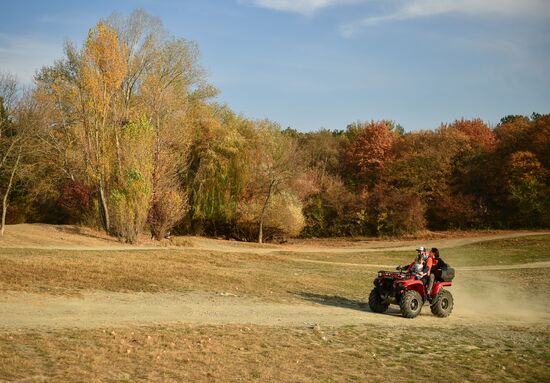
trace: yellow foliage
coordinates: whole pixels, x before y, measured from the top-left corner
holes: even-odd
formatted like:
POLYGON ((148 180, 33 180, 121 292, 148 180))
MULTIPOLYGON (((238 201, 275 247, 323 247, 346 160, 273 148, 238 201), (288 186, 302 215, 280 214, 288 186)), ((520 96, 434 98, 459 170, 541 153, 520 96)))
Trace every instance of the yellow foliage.
POLYGON ((90 30, 82 55, 82 77, 83 85, 93 104, 90 105, 100 111, 108 107, 115 92, 120 89, 127 70, 127 50, 125 44, 119 41, 116 31, 110 28, 105 24, 100 21, 95 28, 90 30))

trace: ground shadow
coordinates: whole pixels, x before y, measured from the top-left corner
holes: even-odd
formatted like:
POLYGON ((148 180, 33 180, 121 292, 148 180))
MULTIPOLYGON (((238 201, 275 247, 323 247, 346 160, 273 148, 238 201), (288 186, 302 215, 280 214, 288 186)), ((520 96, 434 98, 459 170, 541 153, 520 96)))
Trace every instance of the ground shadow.
POLYGON ((341 296, 335 295, 330 295, 320 294, 309 292, 289 292, 305 300, 325 305, 352 309, 360 311, 370 311, 367 303, 362 301, 349 299, 341 296))
POLYGON ((109 238, 93 233, 87 230, 77 226, 55 226, 56 230, 63 233, 72 234, 81 236, 95 239, 107 242, 115 242, 117 239, 109 238))
MULTIPOLYGON (((324 305, 337 307, 351 309, 364 312, 373 313, 369 307, 366 301, 355 300, 336 295, 328 295, 309 292, 295 292, 289 291, 289 293, 293 294, 305 300, 324 305)), ((390 306, 384 314, 377 314, 379 315, 402 316, 399 310, 390 306)))

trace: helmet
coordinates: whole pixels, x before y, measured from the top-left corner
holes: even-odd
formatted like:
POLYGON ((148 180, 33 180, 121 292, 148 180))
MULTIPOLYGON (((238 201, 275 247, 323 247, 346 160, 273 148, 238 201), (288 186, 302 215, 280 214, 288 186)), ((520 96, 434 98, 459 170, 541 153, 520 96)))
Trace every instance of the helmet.
POLYGON ((423 246, 421 246, 417 248, 416 251, 423 252, 425 251, 425 247, 423 246))
POLYGON ((435 257, 439 257, 439 250, 436 248, 432 248, 431 251, 434 255, 435 257))

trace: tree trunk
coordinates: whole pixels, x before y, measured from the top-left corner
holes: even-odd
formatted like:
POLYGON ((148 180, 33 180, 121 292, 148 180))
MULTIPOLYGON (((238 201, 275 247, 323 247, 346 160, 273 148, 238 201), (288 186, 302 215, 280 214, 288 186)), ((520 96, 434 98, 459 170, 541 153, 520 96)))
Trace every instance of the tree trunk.
POLYGON ((105 231, 110 234, 110 219, 107 200, 106 197, 104 184, 102 180, 100 180, 99 194, 98 199, 98 204, 100 217, 102 225, 105 231))
POLYGON ((21 151, 20 151, 11 173, 8 185, 5 191, 3 199, 2 210, 2 215, 0 232, 0 236, 4 236, 5 226, 5 222, 7 210, 9 192, 10 192, 15 174, 18 167, 21 156, 21 151))
POLYGON ((265 214, 272 192, 275 182, 273 179, 270 183, 269 187, 263 207, 261 212, 259 226, 259 230, 258 243, 263 243, 263 223, 265 214))
POLYGON ((116 154, 116 160, 117 174, 120 180, 122 180, 123 176, 122 171, 122 159, 120 140, 118 131, 118 127, 114 127, 115 134, 116 154))

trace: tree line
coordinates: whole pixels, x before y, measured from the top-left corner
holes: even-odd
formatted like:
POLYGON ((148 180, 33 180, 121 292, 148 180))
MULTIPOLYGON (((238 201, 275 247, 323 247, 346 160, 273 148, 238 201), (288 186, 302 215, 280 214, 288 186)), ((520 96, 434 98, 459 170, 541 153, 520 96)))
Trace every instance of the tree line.
POLYGON ((37 222, 84 225, 101 228, 125 242, 136 243, 138 234, 148 230, 153 238, 161 240, 171 233, 205 234, 245 240, 275 240, 293 236, 401 235, 427 229, 517 228, 550 227, 550 115, 506 116, 494 128, 479 120, 458 120, 431 130, 408 132, 392 121, 358 121, 339 131, 323 130, 305 133, 265 120, 251 120, 214 101, 217 91, 207 80, 198 60, 197 44, 169 35, 159 20, 138 9, 127 17, 114 14, 91 28, 82 48, 66 42, 64 57, 37 72, 33 87, 22 91, 13 75, 0 74, 0 190, 2 201, 2 235, 6 223, 37 222))

